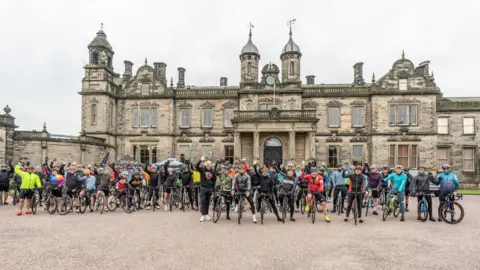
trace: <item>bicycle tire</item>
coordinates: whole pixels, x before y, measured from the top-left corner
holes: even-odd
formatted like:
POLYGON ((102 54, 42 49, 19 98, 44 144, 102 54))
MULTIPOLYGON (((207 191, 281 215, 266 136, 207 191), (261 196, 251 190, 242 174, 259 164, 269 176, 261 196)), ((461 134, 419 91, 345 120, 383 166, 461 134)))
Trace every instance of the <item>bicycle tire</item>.
POLYGON ((337 215, 340 216, 341 214, 342 209, 343 211, 342 202, 343 198, 342 197, 341 192, 339 192, 338 195, 336 204, 337 208, 336 211, 337 209, 337 215))
POLYGON ((37 207, 38 203, 36 194, 34 194, 32 198, 31 203, 32 213, 35 215, 37 211, 37 207))
POLYGON ((389 214, 389 210, 388 207, 386 207, 383 209, 382 220, 385 221, 386 221, 386 217, 387 218, 389 214))
POLYGON ((222 210, 221 198, 219 197, 217 200, 216 204, 214 205, 213 218, 213 223, 217 223, 221 216, 222 210))
POLYGON ((283 199, 282 214, 282 220, 284 224, 286 219, 287 208, 288 198, 286 198, 286 195, 283 199))
POLYGON ((173 211, 173 207, 175 199, 175 192, 173 191, 169 194, 171 195, 167 195, 170 197, 169 204, 169 211, 171 212, 173 211))
MULTIPOLYGON (((106 197, 104 193, 102 191, 99 196, 99 200, 98 198, 100 210, 100 214, 103 214, 105 207, 105 197, 106 197)), ((116 208, 116 201, 115 203, 115 210, 116 208)), ((107 209, 108 207, 108 201, 107 203, 107 209)))
POLYGON ((354 224, 357 225, 358 218, 357 213, 358 215, 357 210, 358 212, 357 207, 358 207, 356 201, 356 197, 354 197, 354 202, 352 203, 352 207, 353 209, 352 210, 354 218, 354 224))
POLYGON ((71 210, 67 208, 70 204, 70 203, 67 197, 69 196, 64 196, 66 195, 62 196, 60 200, 62 203, 61 205, 57 206, 57 211, 59 215, 66 215, 71 210))
POLYGON ((12 198, 12 204, 15 206, 18 202, 19 201, 18 196, 18 192, 15 188, 14 194, 12 198))
POLYGON ((448 205, 447 203, 443 203, 440 210, 442 219, 447 223, 452 225, 460 223, 463 220, 464 216, 464 209, 462 205, 457 202, 451 202, 451 203, 454 213, 459 209, 460 211, 460 217, 459 219, 451 220, 453 219, 448 220, 447 213, 448 215, 448 205))
POLYGON ((400 207, 398 206, 394 208, 393 214, 396 219, 400 214, 400 207))
MULTIPOLYGON (((108 196, 107 201, 107 207, 109 211, 113 212, 117 209, 118 199, 116 195, 112 194, 108 196)), ((105 197, 105 195, 103 196, 105 197)), ((105 200, 105 198, 103 199, 105 200)))
POLYGON ((123 202, 121 203, 123 210, 127 213, 131 213, 132 211, 132 206, 133 206, 131 202, 133 200, 133 196, 130 195, 128 190, 127 193, 124 197, 123 202))
MULTIPOLYGON (((315 222, 316 214, 315 208, 314 210, 313 203, 312 203, 311 203, 312 205, 310 208, 310 213, 311 211, 310 216, 311 214, 312 224, 316 223, 315 222)), ((317 204, 316 201, 314 203, 314 204, 317 204)), ((312 200, 314 200, 316 199, 312 198, 312 200)))
POLYGON ((49 195, 47 200, 46 203, 46 208, 48 213, 52 215, 57 211, 57 202, 56 198, 51 195, 49 195))
POLYGON ((369 216, 368 215, 368 209, 369 209, 372 202, 371 201, 371 196, 372 196, 371 194, 367 200, 366 205, 365 209, 366 207, 365 213, 365 217, 369 216))
POLYGON ((305 196, 302 191, 302 195, 300 201, 300 210, 302 215, 304 215, 305 214, 306 200, 305 196))
POLYGON ((262 226, 264 222, 265 206, 266 208, 265 204, 264 199, 261 200, 260 213, 261 224, 262 226))
POLYGON ((243 212, 243 207, 244 209, 243 204, 244 204, 243 202, 243 198, 244 197, 240 196, 239 204, 238 221, 239 226, 241 223, 242 216, 243 212))
POLYGON ((79 211, 81 214, 85 213, 86 209, 89 204, 88 197, 88 195, 84 195, 84 196, 79 197, 79 211))
POLYGON ((422 199, 419 203, 417 207, 417 212, 418 216, 422 222, 425 222, 428 218, 429 214, 428 209, 428 204, 425 199, 422 199), (423 211, 422 206, 424 207, 425 211, 423 211))
POLYGON ((45 202, 47 197, 48 197, 48 194, 46 188, 43 188, 41 193, 42 197, 40 201, 43 202, 45 202))

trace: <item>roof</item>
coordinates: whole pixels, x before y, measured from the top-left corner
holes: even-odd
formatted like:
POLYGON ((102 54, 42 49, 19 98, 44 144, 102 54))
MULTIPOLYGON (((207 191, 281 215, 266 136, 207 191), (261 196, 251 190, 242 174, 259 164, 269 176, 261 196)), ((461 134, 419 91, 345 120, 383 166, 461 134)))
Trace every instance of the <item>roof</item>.
POLYGON ((287 43, 284 47, 282 51, 282 55, 283 54, 291 52, 301 53, 299 46, 294 42, 292 36, 292 32, 290 28, 289 39, 289 41, 287 43))
POLYGON ((480 97, 444 97, 444 98, 455 102, 460 101, 480 101, 480 97))
POLYGON ((96 34, 96 36, 89 45, 89 46, 94 47, 102 47, 112 50, 112 46, 110 44, 107 39, 107 37, 103 30, 99 30, 96 34))
POLYGON ((253 43, 252 38, 252 34, 250 29, 249 38, 249 39, 246 45, 242 48, 241 53, 241 55, 251 53, 251 54, 255 54, 259 55, 259 51, 257 47, 253 43))

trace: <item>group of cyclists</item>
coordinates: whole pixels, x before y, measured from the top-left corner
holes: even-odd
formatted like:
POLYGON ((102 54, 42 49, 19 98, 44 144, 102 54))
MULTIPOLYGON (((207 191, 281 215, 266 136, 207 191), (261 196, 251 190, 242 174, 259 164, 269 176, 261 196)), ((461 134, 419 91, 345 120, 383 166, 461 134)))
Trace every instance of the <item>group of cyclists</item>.
MULTIPOLYGON (((64 212, 84 212, 87 206, 93 211, 108 212, 112 197, 114 206, 121 205, 128 212, 144 209, 159 209, 162 202, 166 211, 171 211, 175 205, 182 211, 189 206, 193 210, 201 212, 200 222, 210 221, 209 210, 217 204, 221 198, 224 205, 222 211, 226 212, 226 219, 230 220, 230 211, 243 212, 239 207, 240 203, 248 202, 253 218, 253 222, 258 223, 256 214, 260 212, 261 200, 265 199, 278 221, 285 221, 285 217, 281 218, 278 208, 288 209, 290 221, 295 221, 294 213, 300 211, 310 213, 313 207, 318 204, 323 213, 325 222, 330 222, 327 203, 332 202, 331 213, 345 213, 344 221, 348 222, 350 214, 355 209, 360 223, 364 222, 362 218, 362 207, 372 208, 373 215, 378 215, 377 208, 389 200, 390 196, 397 196, 401 215, 400 221, 405 221, 405 211, 409 211, 408 196, 417 196, 419 203, 430 190, 430 183, 440 184, 439 200, 441 205, 447 198, 453 201, 455 192, 460 187, 456 175, 451 172, 448 163, 442 166, 443 171, 437 173, 435 177, 421 166, 415 176, 410 175, 409 170, 399 165, 394 168, 384 167, 380 169, 367 163, 355 166, 338 164, 335 168, 329 168, 323 163, 319 166, 313 161, 296 165, 292 163, 267 165, 260 165, 256 159, 250 166, 243 158, 232 163, 224 160, 213 161, 202 158, 195 163, 190 160, 174 168, 168 161, 159 165, 122 165, 84 166, 80 164, 54 164, 55 159, 51 162, 46 158, 44 164, 35 166, 21 159, 16 166, 10 162, 1 166, 0 177, 0 204, 8 205, 9 192, 13 204, 18 204, 17 215, 21 217, 26 199, 26 215, 31 214, 33 205, 45 203, 46 209, 62 198, 68 199, 70 208, 64 208, 64 212), (36 195, 40 197, 36 201, 31 199, 36 195)), ((431 197, 427 195, 429 218, 434 222, 431 197)), ((438 221, 442 220, 439 206, 438 221)))

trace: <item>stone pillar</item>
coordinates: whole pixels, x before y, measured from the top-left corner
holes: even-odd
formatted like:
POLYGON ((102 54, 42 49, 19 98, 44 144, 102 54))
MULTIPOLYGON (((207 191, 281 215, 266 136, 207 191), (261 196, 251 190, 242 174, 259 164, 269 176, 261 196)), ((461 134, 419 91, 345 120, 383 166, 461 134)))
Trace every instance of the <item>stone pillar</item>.
POLYGON ((304 155, 304 160, 305 160, 307 164, 310 159, 310 153, 309 148, 310 150, 310 144, 309 133, 307 133, 306 132, 305 137, 304 150, 305 148, 304 155))
POLYGON ((81 145, 80 148, 81 148, 80 159, 80 164, 84 165, 85 167, 85 157, 86 145, 81 145))
POLYGON ((290 162, 295 162, 295 131, 290 131, 289 134, 289 156, 290 162))
POLYGON ((153 163, 152 162, 152 146, 150 145, 148 145, 149 157, 149 164, 153 163))
POLYGON ((241 137, 240 132, 235 132, 234 135, 234 155, 236 159, 240 159, 242 158, 241 155, 241 137))
MULTIPOLYGON (((259 133, 260 132, 256 131, 254 132, 253 133, 253 152, 253 157, 254 161, 255 159, 259 160, 260 156, 259 145, 259 133)), ((253 164, 253 161, 252 162, 253 164)))
POLYGON ((138 162, 140 162, 140 145, 136 145, 136 151, 135 155, 138 162))
POLYGON ((305 150, 308 151, 309 151, 309 159, 316 159, 316 133, 314 132, 309 132, 308 134, 309 148, 305 150))

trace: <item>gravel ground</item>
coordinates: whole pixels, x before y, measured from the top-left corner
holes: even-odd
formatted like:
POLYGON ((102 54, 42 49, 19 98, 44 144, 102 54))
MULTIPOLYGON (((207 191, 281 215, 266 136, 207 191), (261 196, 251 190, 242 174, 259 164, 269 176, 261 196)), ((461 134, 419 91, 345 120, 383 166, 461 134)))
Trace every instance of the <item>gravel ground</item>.
MULTIPOLYGON (((199 212, 189 211, 185 212, 143 211, 127 214, 120 209, 115 212, 78 214, 74 213, 64 216, 50 215, 42 210, 35 216, 16 216, 16 208, 10 205, 0 207, 0 238, 3 244, 0 248, 1 259, 0 269, 209 269, 317 269, 321 267, 355 269, 403 269, 408 268, 423 269, 480 269, 480 256, 478 252, 478 245, 480 238, 480 196, 466 196, 461 202, 467 215, 459 225, 416 221, 416 211, 407 212, 405 223, 390 217, 383 223, 380 216, 368 216, 363 224, 355 226, 352 219, 347 224, 337 215, 331 215, 332 223, 325 224, 318 213, 317 222, 313 225, 304 215, 296 214, 297 222, 278 223, 273 214, 269 214, 263 226, 251 223, 251 214, 247 211, 242 225, 236 225, 236 213, 232 213, 232 220, 228 221, 223 218, 216 225, 211 222, 199 223, 199 212)), ((416 209, 416 202, 411 201, 410 209, 416 209)), ((438 199, 434 199, 434 207, 438 206, 438 199)))

